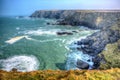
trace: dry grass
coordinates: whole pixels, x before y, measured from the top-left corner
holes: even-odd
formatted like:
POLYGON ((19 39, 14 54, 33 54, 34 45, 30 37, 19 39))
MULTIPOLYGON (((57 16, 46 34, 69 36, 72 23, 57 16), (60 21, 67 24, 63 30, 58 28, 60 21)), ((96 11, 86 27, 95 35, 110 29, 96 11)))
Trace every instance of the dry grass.
POLYGON ((116 69, 102 70, 75 70, 65 71, 55 70, 57 71, 49 70, 38 71, 26 72, 20 72, 14 71, 8 72, 1 70, 0 71, 0 80, 120 80, 120 69, 118 68, 114 68, 116 69))

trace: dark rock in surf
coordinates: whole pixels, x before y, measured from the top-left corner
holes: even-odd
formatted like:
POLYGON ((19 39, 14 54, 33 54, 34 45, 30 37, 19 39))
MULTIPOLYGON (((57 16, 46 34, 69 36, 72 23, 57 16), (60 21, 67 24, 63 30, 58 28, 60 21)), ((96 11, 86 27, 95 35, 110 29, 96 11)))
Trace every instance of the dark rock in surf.
POLYGON ((77 68, 82 69, 88 69, 89 68, 89 64, 81 60, 77 60, 77 68))
POLYGON ((78 33, 78 31, 77 31, 73 31, 71 32, 78 33))
POLYGON ((102 59, 102 58, 98 56, 94 56, 96 57, 92 58, 93 63, 94 63, 92 68, 95 69, 99 67, 100 66, 100 62, 102 59))
POLYGON ((48 22, 45 24, 50 25, 50 23, 48 22))
POLYGON ((73 33, 71 32, 57 32, 57 35, 73 35, 73 33))

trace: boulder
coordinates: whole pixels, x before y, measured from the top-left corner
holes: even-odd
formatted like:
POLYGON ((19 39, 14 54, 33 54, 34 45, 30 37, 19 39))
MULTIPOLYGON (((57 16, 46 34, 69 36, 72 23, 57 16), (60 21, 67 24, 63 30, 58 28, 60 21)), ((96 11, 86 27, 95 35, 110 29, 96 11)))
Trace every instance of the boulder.
POLYGON ((50 25, 50 23, 48 22, 45 24, 50 25))
POLYGON ((89 68, 89 64, 81 60, 77 60, 77 68, 82 69, 88 69, 89 68))
POLYGON ((57 32, 57 35, 73 35, 73 33, 71 32, 57 32))

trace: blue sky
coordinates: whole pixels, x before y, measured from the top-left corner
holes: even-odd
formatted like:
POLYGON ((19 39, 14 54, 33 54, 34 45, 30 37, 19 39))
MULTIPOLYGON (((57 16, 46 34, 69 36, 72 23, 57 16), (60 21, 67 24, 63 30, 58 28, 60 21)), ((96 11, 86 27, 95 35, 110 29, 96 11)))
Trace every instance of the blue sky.
POLYGON ((119 6, 120 0, 0 0, 0 15, 28 15, 32 14, 35 10, 54 10, 52 9, 56 10, 57 8, 57 10, 70 9, 120 9, 120 4, 119 6))

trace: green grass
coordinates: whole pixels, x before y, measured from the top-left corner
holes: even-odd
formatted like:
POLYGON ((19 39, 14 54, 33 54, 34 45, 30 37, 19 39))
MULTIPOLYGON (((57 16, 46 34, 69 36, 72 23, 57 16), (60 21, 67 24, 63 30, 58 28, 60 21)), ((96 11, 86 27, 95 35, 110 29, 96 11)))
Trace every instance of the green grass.
POLYGON ((107 47, 106 45, 105 50, 104 50, 100 53, 101 54, 99 55, 104 57, 104 60, 101 61, 100 69, 105 69, 116 68, 120 68, 120 49, 119 48, 120 44, 120 40, 118 40, 118 41, 112 44, 107 44, 107 47))

